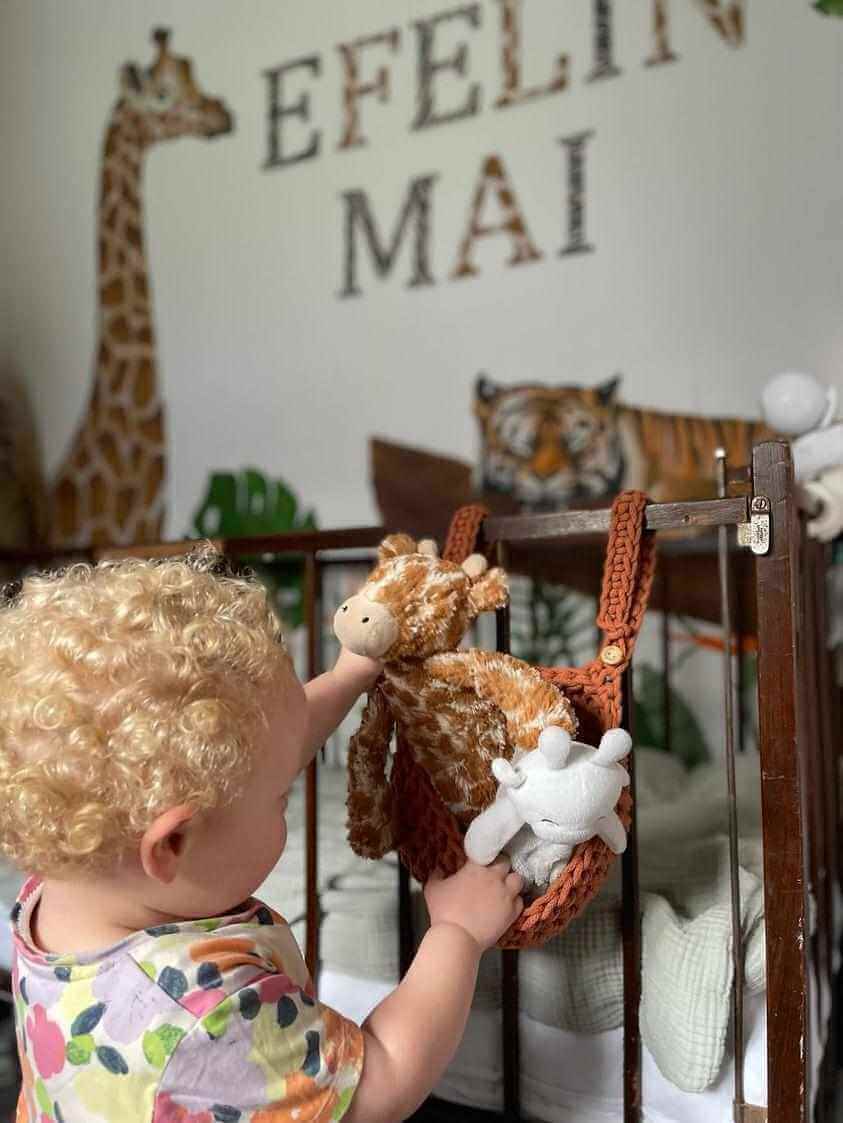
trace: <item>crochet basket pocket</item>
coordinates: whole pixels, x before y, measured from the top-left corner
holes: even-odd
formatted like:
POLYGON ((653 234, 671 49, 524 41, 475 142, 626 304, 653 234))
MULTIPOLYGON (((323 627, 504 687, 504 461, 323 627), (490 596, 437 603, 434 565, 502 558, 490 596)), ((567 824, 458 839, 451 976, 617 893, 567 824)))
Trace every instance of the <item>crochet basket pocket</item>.
MULTIPOLYGON (((577 713, 581 739, 596 745, 603 732, 621 723, 623 673, 628 667, 649 597, 655 564, 655 539, 645 528, 646 495, 630 490, 619 495, 613 502, 597 622, 602 638, 599 656, 580 667, 537 668, 543 676, 564 691, 577 713)), ((390 780, 394 807, 402 809, 396 826, 399 857, 415 879, 424 884, 435 868, 447 876, 457 871, 465 861, 462 831, 399 734, 390 780)), ((578 846, 559 878, 539 897, 529 903, 498 945, 507 949, 536 947, 562 931, 581 912, 605 882, 614 854, 596 837, 578 846)), ((473 552, 486 510, 473 505, 456 511, 442 556, 459 564, 473 552)), ((616 810, 626 829, 630 825, 632 800, 628 788, 623 791, 616 810)))

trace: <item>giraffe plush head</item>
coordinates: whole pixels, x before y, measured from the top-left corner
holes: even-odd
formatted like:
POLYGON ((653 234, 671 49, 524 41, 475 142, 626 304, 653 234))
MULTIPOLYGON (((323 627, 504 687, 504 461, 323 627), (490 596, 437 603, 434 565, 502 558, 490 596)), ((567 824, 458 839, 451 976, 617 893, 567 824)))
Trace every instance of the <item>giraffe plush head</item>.
POLYGON ((379 547, 379 561, 360 592, 341 605, 334 618, 334 630, 341 643, 353 652, 386 661, 427 658, 431 655, 456 649, 471 622, 482 612, 497 609, 506 603, 508 593, 504 572, 498 568, 489 569, 485 558, 479 554, 471 555, 461 566, 438 557, 435 543, 430 540, 415 541, 406 535, 396 534, 386 538, 379 547))
POLYGON ((229 133, 233 126, 231 113, 222 101, 203 94, 194 77, 191 59, 171 54, 169 47, 170 31, 163 29, 153 31, 153 39, 158 49, 158 55, 149 67, 143 68, 132 62, 125 64, 121 71, 121 98, 127 108, 136 111, 143 124, 144 138, 148 144, 187 135, 209 138, 229 133))

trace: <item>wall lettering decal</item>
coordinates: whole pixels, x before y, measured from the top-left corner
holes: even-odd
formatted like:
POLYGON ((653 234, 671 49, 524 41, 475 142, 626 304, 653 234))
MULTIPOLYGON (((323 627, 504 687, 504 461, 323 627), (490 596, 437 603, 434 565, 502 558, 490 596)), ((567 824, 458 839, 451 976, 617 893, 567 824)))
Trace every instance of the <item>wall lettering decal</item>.
MULTIPOLYGON (((404 126, 412 136, 435 127, 458 126, 479 115, 527 107, 541 99, 564 95, 571 83, 572 59, 562 43, 540 45, 526 74, 524 41, 536 13, 533 0, 472 0, 412 21, 405 30, 397 26, 374 30, 336 46, 336 69, 323 68, 323 57, 318 51, 265 69, 267 141, 263 170, 287 169, 333 154, 366 147, 381 162, 385 156, 382 130, 385 114, 396 113, 391 94, 401 81, 414 83, 414 110, 404 126), (492 98, 472 68, 481 36, 497 36, 498 69, 492 98), (325 139, 332 122, 312 119, 312 94, 327 81, 336 82, 338 111, 335 139, 325 139)), ((479 154, 480 173, 470 201, 468 224, 457 249, 450 280, 479 276, 472 254, 478 239, 505 234, 511 247, 505 265, 568 260, 596 251, 597 242, 586 233, 587 188, 586 161, 591 144, 599 142, 594 129, 584 127, 556 140, 563 148, 562 226, 564 241, 559 251, 546 256, 532 240, 502 152, 479 154), (497 217, 485 219, 484 211, 493 209, 497 217)), ((361 246, 377 279, 390 279, 400 256, 409 262, 408 289, 435 284, 432 245, 434 186, 445 172, 410 172, 390 238, 385 238, 390 220, 376 216, 367 186, 358 183, 339 193, 342 275, 338 297, 361 296, 361 246)), ((586 83, 621 80, 631 67, 656 68, 680 59, 671 37, 671 6, 690 5, 728 49, 745 46, 745 0, 644 0, 639 11, 649 27, 650 49, 644 58, 624 60, 624 44, 616 38, 616 0, 589 0, 592 57, 580 80, 586 83)), ((833 0, 819 0, 817 9, 829 11, 833 0)), ((515 113, 512 117, 523 136, 524 120, 515 113)))
POLYGON ((477 239, 503 233, 509 236, 512 252, 506 264, 511 266, 540 260, 542 256, 531 241, 523 215, 516 200, 515 194, 500 157, 492 154, 484 162, 472 202, 468 228, 459 249, 457 263, 452 274, 453 278, 476 276, 478 270, 471 260, 472 249, 477 239), (482 217, 489 196, 494 196, 500 220, 494 222, 484 222, 482 217))

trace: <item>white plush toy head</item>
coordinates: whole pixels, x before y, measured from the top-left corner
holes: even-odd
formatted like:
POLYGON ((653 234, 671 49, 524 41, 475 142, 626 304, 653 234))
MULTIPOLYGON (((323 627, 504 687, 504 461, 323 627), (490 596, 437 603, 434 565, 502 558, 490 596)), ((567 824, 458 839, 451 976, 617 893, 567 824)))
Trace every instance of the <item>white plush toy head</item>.
POLYGON ((825 385, 813 375, 801 372, 787 371, 776 375, 768 381, 762 393, 762 412, 765 422, 778 433, 797 435, 826 426, 832 419, 837 405, 836 389, 825 385))
POLYGON ((613 729, 604 734, 598 749, 573 741, 567 732, 552 725, 540 734, 538 748, 520 757, 514 765, 502 759, 493 762, 492 769, 500 785, 495 802, 473 821, 465 837, 465 849, 469 858, 480 864, 490 863, 522 827, 528 826, 536 838, 546 843, 575 845, 599 834, 617 853, 625 847, 625 833, 614 811, 623 787, 629 783, 629 775, 619 763, 631 750, 631 739, 625 730, 613 729))

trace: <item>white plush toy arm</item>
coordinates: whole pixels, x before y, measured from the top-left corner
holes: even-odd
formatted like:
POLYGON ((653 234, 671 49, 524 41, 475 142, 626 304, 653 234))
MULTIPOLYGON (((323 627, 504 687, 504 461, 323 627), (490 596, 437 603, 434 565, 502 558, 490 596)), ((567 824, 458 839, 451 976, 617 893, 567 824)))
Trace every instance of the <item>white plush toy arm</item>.
POLYGON ((475 818, 469 826, 464 839, 464 847, 466 854, 471 861, 481 865, 487 865, 491 863, 522 826, 524 821, 512 803, 504 796, 499 796, 488 808, 475 818))
POLYGON ((843 468, 837 467, 826 472, 815 481, 809 481, 801 485, 808 496, 819 504, 819 509, 807 525, 809 536, 823 542, 831 541, 843 531, 843 468))
POLYGON ((611 814, 598 820, 596 827, 596 833, 607 846, 611 849, 614 854, 621 854, 626 850, 627 842, 627 835, 622 823, 616 813, 611 814))

